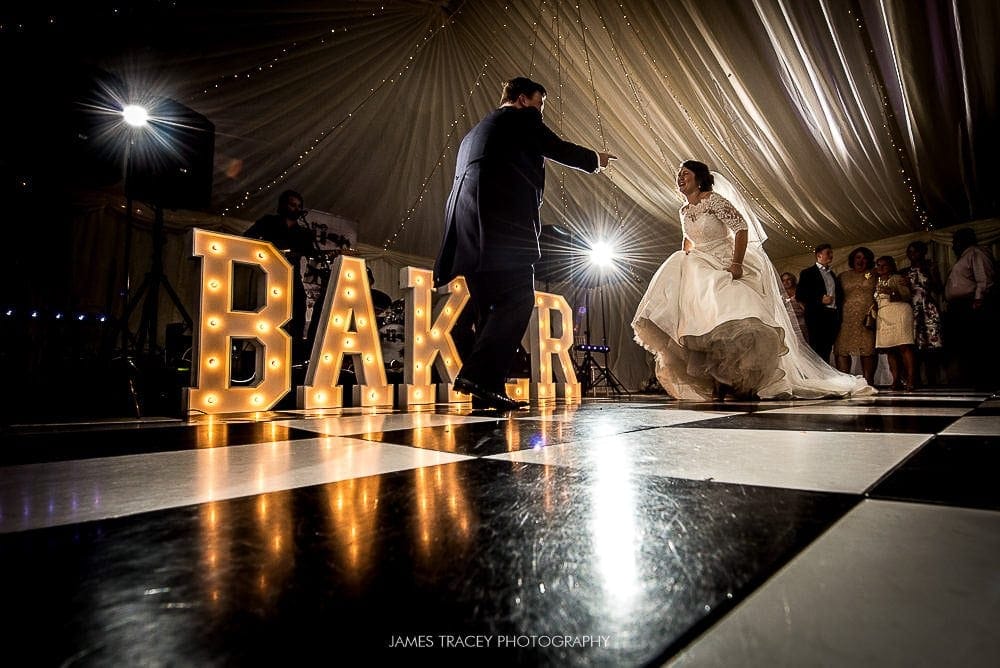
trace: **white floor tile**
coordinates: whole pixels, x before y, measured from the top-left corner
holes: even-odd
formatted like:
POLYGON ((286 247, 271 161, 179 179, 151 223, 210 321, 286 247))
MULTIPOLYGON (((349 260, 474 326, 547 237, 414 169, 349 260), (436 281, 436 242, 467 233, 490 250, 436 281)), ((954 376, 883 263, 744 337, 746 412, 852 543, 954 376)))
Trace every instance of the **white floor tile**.
POLYGON ((889 402, 908 401, 951 403, 966 403, 974 401, 981 401, 987 398, 989 394, 977 393, 973 394, 951 393, 939 395, 917 392, 915 393, 904 393, 882 394, 866 397, 862 397, 844 400, 839 403, 858 405, 872 405, 889 402))
POLYGON ((531 463, 579 468, 623 467, 631 473, 822 491, 861 493, 929 438, 928 434, 892 434, 729 429, 701 429, 680 427, 642 431, 607 436, 598 440, 558 445, 497 455, 492 458, 531 463))
POLYGON ((943 435, 961 435, 984 436, 1000 436, 1000 416, 968 416, 960 419, 950 425, 940 433, 943 435))
POLYGON ((461 455, 347 438, 329 437, 248 445, 5 467, 0 482, 0 533, 81 522, 306 486, 470 459, 461 455))
POLYGON ((808 414, 817 415, 872 415, 895 416, 962 416, 974 409, 972 408, 948 407, 944 406, 924 407, 908 407, 869 405, 852 405, 826 404, 771 410, 767 411, 768 414, 777 413, 785 414, 790 413, 802 415, 808 414))
POLYGON ((670 662, 669 666, 961 666, 1000 666, 1000 598, 998 556, 1000 552, 1000 512, 880 501, 864 501, 751 596, 670 662))
POLYGON ((594 411, 569 414, 557 414, 549 416, 528 416, 516 418, 520 420, 536 420, 569 422, 590 427, 605 424, 611 427, 626 422, 645 427, 666 426, 743 414, 743 412, 699 411, 678 409, 674 410, 666 410, 662 408, 648 409, 624 409, 616 408, 605 412, 594 411))

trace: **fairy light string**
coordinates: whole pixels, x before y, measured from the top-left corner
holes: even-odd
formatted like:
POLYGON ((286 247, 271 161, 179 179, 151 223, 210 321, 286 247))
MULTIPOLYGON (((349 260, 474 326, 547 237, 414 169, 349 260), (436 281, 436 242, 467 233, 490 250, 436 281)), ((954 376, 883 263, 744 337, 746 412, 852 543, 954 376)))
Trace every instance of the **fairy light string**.
MULTIPOLYGON (((603 151, 608 152, 607 138, 604 131, 601 113, 600 97, 597 91, 592 67, 590 51, 586 36, 590 29, 583 18, 580 4, 576 4, 578 20, 581 28, 581 37, 588 80, 590 85, 595 112, 596 124, 603 151)), ((613 174, 609 170, 606 175, 612 188, 612 204, 618 225, 619 232, 625 228, 625 222, 618 205, 618 197, 620 190, 614 180, 613 174)))
POLYGON ((383 253, 388 253, 408 224, 412 220, 413 216, 422 203, 428 189, 433 176, 442 165, 445 157, 452 149, 452 143, 460 120, 467 117, 467 110, 472 97, 484 78, 488 69, 490 60, 494 60, 493 56, 489 56, 481 68, 463 103, 459 105, 459 114, 452 119, 448 135, 445 140, 445 146, 439 153, 435 164, 424 179, 417 196, 392 234, 385 242, 383 246, 383 253))
MULTIPOLYGON (((320 36, 303 42, 293 42, 286 46, 281 48, 280 55, 276 56, 254 66, 240 70, 231 74, 219 76, 214 83, 204 88, 189 99, 196 101, 204 96, 214 93, 226 88, 228 84, 247 81, 260 75, 265 75, 275 70, 287 57, 291 56, 294 52, 307 47, 317 45, 325 45, 331 34, 336 36, 338 28, 334 27, 320 36)), ((339 32, 345 33, 349 32, 349 28, 345 26, 339 32)), ((382 7, 383 13, 386 7, 382 7)))
MULTIPOLYGON (((445 141, 445 146, 439 154, 436 163, 424 180, 419 193, 413 203, 407 210, 391 236, 387 238, 383 245, 383 254, 389 253, 408 224, 413 218, 422 203, 431 179, 434 174, 442 165, 445 157, 452 149, 452 143, 460 120, 467 117, 467 109, 473 95, 477 88, 481 87, 482 80, 485 78, 490 61, 496 62, 496 57, 488 56, 467 95, 464 103, 459 105, 460 113, 452 120, 448 136, 445 141)), ((532 41, 530 46, 531 62, 529 69, 529 76, 534 67, 534 55, 538 32, 538 22, 535 20, 532 41)), ((493 37, 497 36, 495 27, 491 31, 493 37)), ((540 0, 539 9, 545 4, 545 0, 540 0)), ((504 11, 509 10, 509 5, 504 5, 504 11)), ((460 11, 455 11, 452 16, 457 15, 460 11)))
POLYGON ((446 28, 453 23, 461 8, 460 6, 450 17, 429 31, 422 41, 418 43, 412 52, 403 58, 404 64, 396 76, 384 78, 342 118, 327 129, 320 132, 306 148, 300 150, 297 159, 267 181, 254 189, 246 191, 236 203, 223 208, 220 215, 225 216, 248 205, 250 200, 274 188, 286 180, 289 175, 306 162, 310 154, 316 150, 339 129, 359 112, 384 88, 389 85, 394 85, 402 79, 426 45, 446 28))
MULTIPOLYGON (((854 19, 867 56, 866 68, 869 76, 869 80, 873 82, 881 103, 882 124, 891 146, 897 157, 903 186, 909 194, 916 222, 924 231, 931 232, 934 228, 925 207, 921 188, 911 176, 913 171, 900 127, 888 96, 884 79, 878 66, 871 35, 864 20, 860 6, 856 5, 847 11, 854 19)), ((890 44, 894 54, 896 49, 890 44)), ((906 91, 900 91, 904 96, 906 91)), ((886 26, 887 34, 890 29, 886 26)))
POLYGON ((542 8, 545 3, 545 0, 539 0, 536 20, 532 21, 532 37, 529 46, 529 63, 527 75, 530 79, 533 76, 535 63, 535 49, 538 39, 538 34, 539 24, 542 14, 542 8))
POLYGON ((603 28, 608 37, 613 55, 622 71, 627 86, 635 101, 646 128, 650 133, 659 152, 664 166, 669 166, 663 142, 658 132, 653 129, 649 116, 640 94, 638 85, 630 75, 619 48, 613 32, 608 25, 603 13, 598 13, 603 28))
MULTIPOLYGON (((563 53, 562 38, 562 19, 559 9, 559 2, 557 0, 551 5, 554 7, 552 23, 555 40, 553 47, 557 74, 557 106, 558 114, 557 118, 558 128, 558 134, 563 135, 565 126, 565 110, 563 101, 564 97, 564 78, 562 64, 563 53)), ((564 217, 569 218, 569 205, 565 185, 566 174, 564 170, 558 170, 559 195, 564 217)))
MULTIPOLYGON (((786 225, 780 222, 771 210, 771 195, 763 184, 757 184, 764 195, 764 199, 749 191, 735 175, 737 173, 729 163, 722 149, 714 139, 699 123, 680 99, 670 75, 661 71, 640 32, 627 15, 621 2, 617 2, 624 22, 632 32, 658 78, 663 81, 669 95, 674 103, 681 111, 690 125, 710 148, 732 177, 732 181, 747 199, 755 202, 771 223, 784 234, 800 245, 811 250, 814 247, 802 239, 786 225)), ((678 57, 678 63, 683 64, 678 57)))

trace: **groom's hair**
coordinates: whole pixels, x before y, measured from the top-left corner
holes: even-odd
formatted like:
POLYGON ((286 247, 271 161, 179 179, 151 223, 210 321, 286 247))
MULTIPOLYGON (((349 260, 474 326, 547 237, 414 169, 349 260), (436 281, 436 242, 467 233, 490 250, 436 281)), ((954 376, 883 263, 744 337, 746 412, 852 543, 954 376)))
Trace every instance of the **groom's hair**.
POLYGON ((695 175, 700 191, 711 191, 714 184, 714 178, 710 172, 709 167, 704 163, 693 160, 687 160, 682 163, 682 167, 690 170, 695 175))
POLYGON ((533 96, 536 92, 540 92, 543 96, 547 96, 546 89, 540 84, 525 77, 516 77, 503 83, 502 93, 501 97, 500 104, 511 103, 516 102, 519 96, 523 94, 529 97, 533 96))

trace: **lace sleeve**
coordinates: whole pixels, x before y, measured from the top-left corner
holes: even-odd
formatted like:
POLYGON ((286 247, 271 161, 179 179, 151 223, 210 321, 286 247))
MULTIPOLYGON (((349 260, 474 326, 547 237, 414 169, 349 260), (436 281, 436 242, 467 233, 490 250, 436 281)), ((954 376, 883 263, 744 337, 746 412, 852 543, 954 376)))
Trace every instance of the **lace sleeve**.
POLYGON ((712 194, 711 208, 716 217, 734 232, 742 230, 747 230, 748 226, 743 217, 731 203, 719 194, 712 194))
POLYGON ((710 173, 715 179, 714 192, 733 206, 746 223, 748 231, 748 244, 760 246, 767 240, 767 235, 759 219, 745 198, 735 186, 723 175, 714 171, 710 173))

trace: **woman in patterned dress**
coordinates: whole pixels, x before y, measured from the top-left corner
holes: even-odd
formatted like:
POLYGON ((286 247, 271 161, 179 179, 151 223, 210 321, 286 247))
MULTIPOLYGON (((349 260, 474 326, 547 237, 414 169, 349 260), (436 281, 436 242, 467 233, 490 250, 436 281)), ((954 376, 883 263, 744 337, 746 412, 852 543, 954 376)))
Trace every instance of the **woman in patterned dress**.
POLYGON ((943 284, 936 264, 926 257, 927 245, 924 241, 917 240, 909 244, 906 253, 911 265, 903 271, 911 284, 914 318, 914 335, 916 348, 918 367, 922 368, 924 378, 930 383, 939 378, 940 365, 936 354, 942 350, 940 303, 940 297, 943 291, 943 284))

